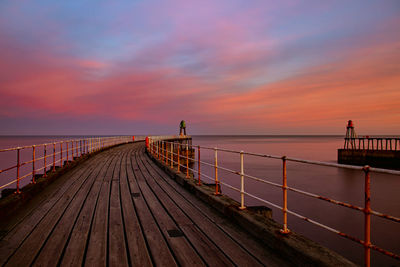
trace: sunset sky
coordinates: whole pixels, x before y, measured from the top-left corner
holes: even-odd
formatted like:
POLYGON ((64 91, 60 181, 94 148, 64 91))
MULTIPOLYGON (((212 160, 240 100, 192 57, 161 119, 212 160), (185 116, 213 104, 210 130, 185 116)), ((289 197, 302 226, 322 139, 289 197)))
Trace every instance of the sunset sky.
POLYGON ((377 134, 400 135, 400 0, 358 1, 281 1, 191 0, 87 1, 0 1, 0 135, 15 134, 100 134, 177 134, 181 118, 187 120, 188 134, 344 134, 347 120, 352 119, 359 134, 377 134))

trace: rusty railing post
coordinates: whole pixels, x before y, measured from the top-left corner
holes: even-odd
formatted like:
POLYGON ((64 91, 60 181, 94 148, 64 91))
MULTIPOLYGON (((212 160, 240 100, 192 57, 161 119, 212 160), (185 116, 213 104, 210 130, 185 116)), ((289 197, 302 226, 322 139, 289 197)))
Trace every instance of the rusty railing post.
POLYGON ((161 141, 161 145, 160 150, 161 148, 160 153, 160 159, 162 163, 164 160, 164 143, 165 142, 161 141))
POLYGON ((16 184, 17 189, 15 193, 18 194, 20 194, 21 193, 19 189, 20 185, 19 187, 20 175, 20 149, 18 146, 17 151, 17 174, 16 172, 17 180, 17 186, 16 184))
POLYGON ((168 141, 166 141, 165 144, 165 148, 166 152, 165 150, 166 156, 165 162, 167 166, 168 164, 169 156, 168 145, 168 141))
POLYGON ((55 144, 53 141, 53 163, 52 172, 55 172, 55 154, 56 156, 55 151, 55 144))
POLYGON ((164 153, 165 153, 164 148, 164 141, 161 141, 161 160, 163 163, 165 159, 164 156, 165 158, 164 153))
POLYGON ((177 168, 177 173, 180 173, 180 154, 181 146, 179 142, 178 144, 177 159, 177 165, 178 163, 177 168))
POLYGON ((165 145, 165 149, 166 157, 165 161, 166 165, 168 165, 169 155, 168 147, 168 143, 166 140, 165 145))
POLYGON ((200 151, 200 146, 198 146, 198 181, 197 185, 200 186, 201 184, 201 166, 200 151))
POLYGON ((163 144, 162 141, 158 141, 160 142, 159 150, 160 148, 159 153, 159 158, 161 162, 163 159, 163 152, 162 148, 163 144))
POLYGON ((160 159, 163 163, 164 159, 164 151, 163 147, 164 145, 163 141, 160 141, 160 159))
POLYGON ((68 141, 66 143, 66 164, 69 164, 69 154, 68 141))
POLYGON ((173 168, 173 154, 174 156, 173 149, 173 142, 171 142, 170 145, 170 156, 171 154, 170 162, 170 166, 172 170, 173 168))
POLYGON ((364 210, 365 218, 365 228, 364 249, 365 255, 364 260, 364 264, 366 267, 370 267, 370 256, 371 244, 370 240, 371 224, 370 217, 371 213, 370 198, 370 168, 367 164, 363 169, 365 173, 365 206, 364 210))
POLYGON ((166 165, 168 164, 168 160, 167 147, 167 142, 165 141, 163 142, 164 146, 164 161, 166 165))
POLYGON ((283 214, 283 229, 281 229, 281 233, 284 234, 288 234, 290 231, 287 226, 287 175, 286 160, 286 156, 284 156, 282 157, 283 169, 282 175, 283 179, 282 187, 283 193, 283 206, 282 210, 283 214))
POLYGON ((214 158, 215 177, 215 191, 214 195, 218 196, 221 195, 219 186, 218 173, 218 163, 217 148, 214 148, 215 153, 214 158))
POLYGON ((241 206, 239 208, 240 210, 244 210, 246 208, 244 204, 244 185, 244 152, 242 151, 240 151, 240 161, 241 169, 240 173, 241 181, 241 188, 240 192, 241 198, 241 206))
POLYGON ((61 169, 63 166, 63 146, 62 148, 63 141, 61 141, 60 144, 60 163, 61 169))
POLYGON ((188 151, 188 143, 186 143, 186 178, 189 178, 189 166, 188 151))
POLYGON ((37 146, 33 145, 32 146, 32 177, 31 181, 34 185, 36 183, 35 178, 35 147, 37 146))
POLYGON ((43 177, 47 177, 46 170, 46 166, 47 162, 46 164, 47 152, 47 147, 45 143, 44 146, 44 173, 43 177))

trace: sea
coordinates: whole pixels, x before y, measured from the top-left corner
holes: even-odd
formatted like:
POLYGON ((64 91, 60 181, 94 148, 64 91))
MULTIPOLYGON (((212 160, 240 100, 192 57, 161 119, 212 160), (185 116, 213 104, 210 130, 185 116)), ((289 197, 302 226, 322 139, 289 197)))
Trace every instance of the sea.
MULTIPOLYGON (((198 136, 194 135, 192 145, 206 147, 201 149, 201 161, 213 164, 215 152, 213 148, 295 158, 333 163, 337 163, 337 149, 342 148, 344 144, 343 136, 285 136, 281 135, 269 136, 198 136)), ((318 195, 362 207, 364 206, 364 175, 363 171, 315 165, 287 161, 287 186, 318 195)), ((363 240, 364 236, 364 214, 359 211, 353 210, 294 192, 288 190, 288 209, 327 226, 363 240)), ((364 249, 362 245, 349 240, 329 231, 288 214, 288 226, 290 230, 305 236, 337 252, 357 264, 363 265, 364 249)), ((391 174, 371 173, 371 208, 376 211, 395 216, 400 218, 400 176, 391 174)), ((400 255, 400 224, 371 215, 371 243, 400 255)), ((248 155, 244 155, 244 174, 275 183, 282 183, 282 160, 248 155)), ((34 144, 51 143, 55 141, 86 138, 94 136, 0 136, 0 149, 21 146, 29 146, 34 144)), ((282 189, 245 177, 245 191, 278 206, 282 205, 282 189)), ((240 188, 240 176, 231 172, 220 169, 217 174, 222 184, 222 192, 240 202, 240 194, 228 186, 240 188)), ((236 172, 240 172, 240 154, 236 153, 225 152, 218 150, 218 165, 236 172)), ((400 266, 400 262, 373 250, 371 260, 373 266, 400 266)), ((245 206, 267 206, 272 209, 273 219, 282 224, 282 211, 256 199, 245 196, 245 206)), ((0 170, 15 165, 16 159, 16 151, 0 152, 0 170)), ((213 183, 215 169, 203 163, 201 167, 202 181, 206 183, 213 183)), ((15 178, 15 172, 11 171, 0 173, 0 185, 15 178)), ((28 148, 21 151, 21 160, 30 160, 32 156, 32 150, 28 148)), ((30 183, 30 176, 20 183, 25 184, 30 183)), ((20 171, 27 173, 29 169, 29 165, 20 171)), ((38 149, 37 155, 43 156, 43 150, 38 149)), ((51 144, 49 154, 53 148, 51 144)))

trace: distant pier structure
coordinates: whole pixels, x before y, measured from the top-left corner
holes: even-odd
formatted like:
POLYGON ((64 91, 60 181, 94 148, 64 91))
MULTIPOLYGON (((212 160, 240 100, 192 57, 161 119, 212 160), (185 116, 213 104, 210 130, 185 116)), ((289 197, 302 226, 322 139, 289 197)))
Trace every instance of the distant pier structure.
POLYGON ((356 165, 367 165, 380 168, 395 169, 400 169, 400 137, 387 137, 389 136, 373 137, 368 136, 360 137, 357 136, 354 128, 354 123, 349 119, 346 129, 346 134, 343 149, 338 149, 338 163, 356 165))

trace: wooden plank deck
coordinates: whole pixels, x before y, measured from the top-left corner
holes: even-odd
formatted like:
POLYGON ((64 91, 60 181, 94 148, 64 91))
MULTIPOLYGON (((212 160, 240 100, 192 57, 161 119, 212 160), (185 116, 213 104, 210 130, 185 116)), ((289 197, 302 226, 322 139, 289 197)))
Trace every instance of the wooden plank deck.
POLYGON ((144 154, 144 143, 135 143, 116 147, 98 154, 64 175, 57 187, 42 193, 30 208, 12 218, 2 218, 0 248, 0 266, 7 266, 135 266, 286 266, 285 262, 247 234, 173 181, 144 154))

